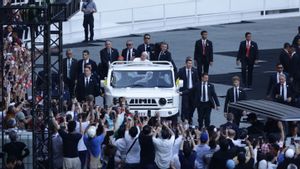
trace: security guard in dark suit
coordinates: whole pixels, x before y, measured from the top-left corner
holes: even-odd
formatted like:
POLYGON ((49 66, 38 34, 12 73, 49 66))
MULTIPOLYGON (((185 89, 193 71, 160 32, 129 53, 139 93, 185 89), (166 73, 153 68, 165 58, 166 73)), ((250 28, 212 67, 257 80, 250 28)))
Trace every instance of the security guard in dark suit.
POLYGON ((228 107, 228 104, 231 103, 237 102, 242 100, 246 100, 247 96, 246 97, 246 93, 240 86, 240 78, 237 76, 232 77, 233 87, 227 90, 227 92, 225 100, 224 110, 224 114, 226 117, 228 113, 232 113, 234 116, 234 123, 238 125, 236 126, 239 126, 240 120, 242 116, 242 111, 234 109, 228 107))
POLYGON ((181 120, 183 121, 187 119, 188 120, 191 125, 192 123, 193 114, 194 112, 196 107, 194 103, 195 93, 190 90, 191 89, 197 84, 199 80, 198 75, 197 69, 196 69, 191 65, 193 65, 192 61, 193 63, 192 57, 187 57, 185 62, 186 64, 184 67, 180 68, 178 74, 177 78, 183 80, 183 87, 179 89, 180 92, 182 96, 181 116, 181 120))

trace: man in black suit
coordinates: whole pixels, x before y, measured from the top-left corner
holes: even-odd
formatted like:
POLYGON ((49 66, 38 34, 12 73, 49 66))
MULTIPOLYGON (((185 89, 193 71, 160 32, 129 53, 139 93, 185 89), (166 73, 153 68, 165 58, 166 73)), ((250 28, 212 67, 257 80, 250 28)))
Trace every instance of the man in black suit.
POLYGON ((281 74, 284 74, 288 80, 288 74, 284 72, 284 69, 282 64, 281 63, 277 63, 279 64, 276 64, 276 73, 274 73, 271 75, 270 76, 270 77, 267 90, 267 97, 270 98, 274 98, 270 95, 273 93, 274 88, 279 82, 279 78, 281 74))
POLYGON ((138 46, 137 50, 138 52, 138 57, 140 57, 143 51, 144 53, 144 51, 147 52, 150 57, 150 58, 147 59, 152 60, 156 60, 155 57, 155 45, 151 43, 150 42, 151 37, 150 34, 145 34, 144 37, 144 43, 138 46))
POLYGON ((200 130, 203 126, 203 121, 204 121, 206 129, 210 124, 210 117, 212 108, 219 109, 220 104, 215 91, 214 86, 214 85, 208 82, 209 77, 208 74, 204 73, 202 76, 202 81, 196 85, 195 85, 194 89, 195 95, 195 105, 197 106, 198 114, 198 118, 199 128, 200 130))
POLYGON ((253 72, 254 64, 256 64, 258 59, 258 48, 257 43, 251 40, 251 34, 250 32, 246 32, 245 35, 246 40, 241 42, 240 44, 238 53, 237 58, 237 65, 239 65, 241 61, 242 75, 242 79, 243 85, 249 88, 251 88, 252 84, 253 72))
POLYGON ((209 70, 209 66, 213 64, 213 45, 211 41, 207 39, 208 35, 208 32, 206 31, 202 31, 201 34, 201 39, 197 41, 196 41, 195 45, 194 56, 195 63, 197 66, 199 78, 201 76, 203 72, 208 74, 209 70))
POLYGON ((77 68, 78 64, 76 59, 74 58, 73 57, 73 53, 71 49, 67 49, 66 54, 67 58, 64 58, 62 63, 63 67, 63 79, 65 86, 69 89, 70 97, 73 98, 74 96, 74 90, 75 84, 77 80, 78 71, 77 68))
POLYGON ((181 120, 183 121, 187 119, 188 120, 190 124, 192 124, 193 112, 194 114, 195 108, 196 108, 194 103, 195 93, 190 90, 197 84, 199 79, 197 69, 193 68, 192 57, 187 57, 185 62, 186 64, 185 66, 179 69, 178 76, 179 79, 183 80, 183 87, 179 89, 180 93, 182 96, 181 116, 181 120))
POLYGON ((101 68, 102 70, 100 77, 105 77, 107 76, 109 65, 113 62, 118 60, 119 54, 118 50, 112 47, 112 42, 109 40, 108 39, 105 43, 105 48, 100 51, 101 68))
POLYGON ((237 76, 232 77, 233 87, 228 89, 227 92, 225 100, 224 109, 224 114, 226 117, 228 113, 232 113, 234 116, 234 120, 233 120, 236 125, 239 126, 240 120, 242 116, 242 111, 230 108, 228 106, 229 103, 234 103, 238 101, 245 100, 246 100, 247 96, 245 91, 240 87, 240 78, 237 76))
POLYGON ((84 74, 82 74, 79 76, 76 88, 76 92, 77 100, 80 102, 84 101, 88 95, 92 95, 95 97, 99 96, 100 94, 100 90, 99 81, 96 75, 91 72, 91 66, 90 64, 86 64, 84 70, 84 74))
POLYGON ((288 43, 284 43, 284 47, 281 51, 279 58, 279 61, 282 65, 284 69, 282 70, 286 73, 290 74, 290 69, 291 59, 292 59, 289 53, 289 51, 291 47, 292 46, 288 43))
POLYGON ((285 104, 291 105, 293 97, 293 95, 292 86, 286 82, 286 76, 283 74, 282 73, 279 77, 279 79, 280 83, 276 84, 276 85, 273 91, 274 93, 274 100, 277 102, 285 104))
POLYGON ((161 42, 160 45, 160 51, 156 57, 156 60, 159 61, 167 61, 172 63, 174 69, 175 75, 177 72, 177 68, 174 61, 173 60, 171 54, 168 50, 168 44, 165 42, 161 42))
POLYGON ((299 67, 300 63, 300 55, 296 53, 294 48, 292 48, 294 47, 290 48, 290 54, 292 58, 291 65, 291 69, 290 76, 292 80, 292 83, 294 88, 294 92, 297 92, 295 93, 300 94, 300 65, 299 67))
POLYGON ((133 60, 137 55, 138 54, 136 49, 135 49, 133 45, 134 45, 132 40, 128 40, 126 43, 126 49, 125 47, 122 51, 122 56, 124 57, 124 61, 133 61, 133 60))
POLYGON ((91 59, 90 58, 90 54, 88 50, 84 50, 82 53, 82 55, 83 59, 79 60, 78 63, 78 77, 85 72, 84 71, 85 64, 90 64, 92 68, 91 72, 92 71, 95 75, 97 72, 97 66, 96 62, 91 59))
POLYGON ((294 37, 292 45, 295 46, 297 46, 297 42, 299 38, 300 40, 300 25, 298 28, 298 34, 294 37))

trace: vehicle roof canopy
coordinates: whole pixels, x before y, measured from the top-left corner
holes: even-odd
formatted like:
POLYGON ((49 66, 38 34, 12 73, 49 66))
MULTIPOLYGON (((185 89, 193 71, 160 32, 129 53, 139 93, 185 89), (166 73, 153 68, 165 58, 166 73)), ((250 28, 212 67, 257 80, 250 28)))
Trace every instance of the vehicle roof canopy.
POLYGON ((300 121, 300 109, 298 108, 283 104, 276 102, 265 100, 246 100, 244 101, 240 101, 235 103, 231 103, 230 102, 229 107, 236 109, 243 110, 257 114, 263 116, 277 120, 284 121, 300 121))

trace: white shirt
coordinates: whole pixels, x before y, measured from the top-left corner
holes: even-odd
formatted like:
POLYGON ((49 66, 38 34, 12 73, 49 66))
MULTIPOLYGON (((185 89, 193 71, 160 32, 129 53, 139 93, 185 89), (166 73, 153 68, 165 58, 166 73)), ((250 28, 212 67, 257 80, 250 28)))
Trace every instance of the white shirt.
POLYGON ((287 102, 287 88, 286 81, 283 85, 283 89, 281 83, 280 85, 280 94, 283 98, 285 102, 286 100, 287 102), (282 95, 282 90, 284 90, 283 93, 283 97, 282 95))
POLYGON ((173 134, 170 139, 164 139, 152 137, 155 149, 155 162, 158 167, 159 168, 163 169, 167 169, 170 167, 170 163, 172 159, 172 148, 174 143, 175 137, 173 134))
POLYGON ((117 131, 122 124, 124 120, 125 112, 120 112, 122 113, 118 114, 115 124, 115 131, 117 131))
POLYGON ((90 76, 86 77, 85 75, 85 82, 84 80, 85 86, 90 83, 90 76))
POLYGON ((180 147, 182 143, 183 139, 182 135, 179 135, 177 139, 176 137, 173 147, 172 151, 173 150, 172 156, 173 154, 173 156, 179 153, 180 147))
POLYGON ((70 78, 70 73, 72 62, 72 58, 68 58, 67 61, 67 77, 70 78))
POLYGON ((132 57, 133 49, 132 47, 131 49, 127 49, 126 61, 130 61, 132 57))
POLYGON ((250 49, 251 45, 251 41, 247 41, 246 39, 246 47, 249 47, 250 49))
POLYGON ((207 39, 202 39, 202 45, 205 46, 206 46, 207 39))
MULTIPOLYGON (((87 149, 85 145, 83 139, 83 135, 82 138, 79 140, 78 145, 77 147, 78 151, 83 151, 87 150, 87 149)), ((89 121, 85 121, 87 122, 82 122, 82 131, 85 131, 88 126, 89 126, 89 121)), ((75 131, 79 133, 81 133, 80 128, 80 123, 78 122, 76 122, 76 126, 75 131)))
POLYGON ((120 138, 116 140, 113 140, 113 145, 115 145, 117 149, 117 150, 119 153, 120 157, 118 157, 122 160, 125 160, 126 156, 126 151, 127 153, 126 148, 126 143, 125 138, 120 138))
POLYGON ((273 162, 268 162, 265 160, 261 160, 258 164, 258 169, 276 169, 277 167, 277 165, 272 163, 273 162))
POLYGON ((125 162, 130 164, 139 163, 140 161, 140 145, 138 139, 137 141, 140 131, 138 127, 137 126, 138 133, 133 139, 132 135, 131 137, 128 130, 127 132, 126 130, 125 135, 124 139, 125 137, 126 147, 126 154, 127 152, 133 143, 135 139, 136 140, 132 148, 131 149, 128 153, 126 157, 126 158, 125 162))
POLYGON ((208 87, 207 82, 202 82, 201 89, 201 101, 204 102, 208 102, 209 101, 208 94, 208 87), (206 85, 204 86, 205 88, 205 97, 206 97, 204 101, 203 94, 203 85, 206 85))
POLYGON ((234 102, 237 102, 239 97, 239 86, 233 88, 234 90, 233 89, 234 93, 234 102))
POLYGON ((188 87, 190 89, 193 88, 193 83, 192 83, 192 70, 191 69, 186 69, 186 77, 190 79, 187 79, 189 83, 188 83, 189 86, 188 87), (189 76, 189 73, 190 73, 190 76, 189 76), (189 71, 190 71, 190 72, 189 71))

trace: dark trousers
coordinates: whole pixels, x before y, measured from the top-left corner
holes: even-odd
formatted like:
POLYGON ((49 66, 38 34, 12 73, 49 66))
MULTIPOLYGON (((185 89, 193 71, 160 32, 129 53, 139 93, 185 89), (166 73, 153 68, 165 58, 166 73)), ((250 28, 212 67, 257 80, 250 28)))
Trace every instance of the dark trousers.
POLYGON ((242 73, 242 82, 246 87, 247 85, 247 87, 252 85, 253 72, 254 64, 255 63, 253 63, 248 59, 246 59, 241 62, 242 69, 241 67, 242 73))
POLYGON ((79 156, 81 163, 81 169, 84 169, 87 158, 88 151, 79 151, 78 154, 79 152, 79 156))
POLYGON ((205 61, 201 61, 203 62, 198 62, 197 64, 198 76, 201 77, 203 73, 207 73, 208 75, 209 69, 209 62, 205 61))
POLYGON ((189 124, 192 124, 192 120, 194 111, 195 111, 194 98, 195 97, 193 93, 189 92, 189 93, 182 95, 182 106, 181 115, 181 119, 183 122, 186 118, 189 122, 189 124))
POLYGON ((242 112, 237 110, 236 111, 232 111, 232 112, 234 116, 234 121, 233 121, 238 127, 240 125, 240 121, 242 116, 242 112))
POLYGON ((198 106, 197 105, 198 117, 199 128, 202 128, 203 126, 203 121, 205 126, 205 127, 209 127, 210 123, 210 117, 212 108, 211 107, 210 102, 200 102, 198 106))
POLYGON ((84 15, 83 25, 85 34, 85 40, 88 40, 88 33, 90 30, 90 40, 93 40, 94 34, 94 19, 93 14, 86 14, 88 15, 84 15))

